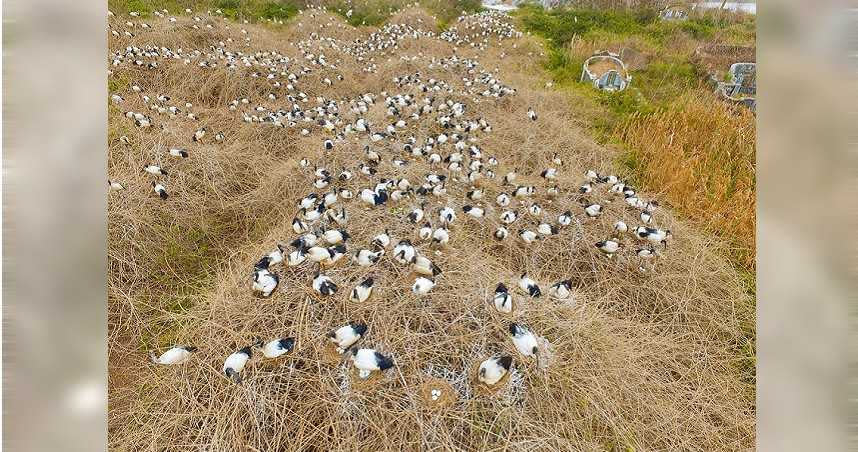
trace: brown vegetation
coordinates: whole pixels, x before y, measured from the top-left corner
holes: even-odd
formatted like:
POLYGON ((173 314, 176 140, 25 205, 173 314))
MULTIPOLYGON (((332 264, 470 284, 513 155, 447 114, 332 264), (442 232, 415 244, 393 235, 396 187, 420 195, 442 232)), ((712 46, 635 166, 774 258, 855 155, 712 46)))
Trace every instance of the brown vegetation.
POLYGON ((642 182, 648 186, 661 188, 661 194, 673 205, 681 205, 686 213, 711 232, 734 241, 729 251, 733 258, 747 268, 753 270, 755 254, 755 123, 752 113, 746 109, 719 102, 708 92, 696 92, 683 97, 678 108, 631 120, 623 132, 622 137, 632 151, 628 158, 642 182))
MULTIPOLYGON (((260 255, 295 237, 290 227, 296 200, 311 191, 312 172, 297 165, 302 157, 335 170, 357 164, 364 142, 353 139, 337 145, 330 158, 323 156, 320 133, 301 138, 297 130, 242 123, 240 113, 225 108, 232 99, 246 96, 261 104, 267 92, 265 81, 218 69, 205 69, 175 61, 151 70, 112 66, 111 86, 127 99, 121 108, 109 106, 108 176, 127 185, 109 197, 109 443, 112 450, 495 450, 736 450, 754 447, 754 393, 744 354, 744 326, 752 320, 739 279, 720 253, 719 242, 675 219, 668 208, 656 211, 656 223, 672 230, 676 239, 651 271, 641 273, 634 255, 606 259, 591 244, 608 236, 613 221, 630 215, 619 202, 606 206, 606 214, 525 249, 515 238, 499 244, 490 238, 497 212, 480 222, 461 215, 462 186, 449 185, 450 198, 459 212, 448 250, 439 256, 420 246, 444 271, 431 295, 419 299, 410 292, 411 275, 387 256, 368 270, 347 262, 327 272, 342 288, 332 299, 318 299, 309 287, 310 269, 280 268, 281 285, 269 300, 252 297, 248 273, 260 255), (352 386, 351 369, 328 360, 324 333, 353 319, 367 322, 370 331, 362 343, 393 357, 396 367, 375 380, 352 386), (512 286, 523 269, 544 286, 569 277, 576 283, 577 306, 515 294, 515 317, 500 314, 491 306, 490 293, 500 280, 512 286), (224 357, 258 337, 267 338, 296 336, 296 350, 278 362, 253 358, 238 386, 220 372, 224 357), (146 110, 130 85, 192 103, 200 121, 156 115, 153 129, 138 129, 121 113, 146 110), (516 318, 549 341, 554 360, 544 371, 519 356, 507 336, 506 324, 516 318), (515 373, 499 395, 473 391, 471 370, 484 358, 501 353, 513 354, 515 373), (440 410, 422 410, 420 387, 431 377, 444 378, 458 393, 440 410), (147 353, 178 343, 200 347, 189 364, 174 367, 152 366, 147 353), (155 197, 142 166, 158 162, 169 169, 167 202, 155 197), (356 307, 345 300, 351 287, 368 274, 375 275, 377 287, 372 299, 356 307), (189 136, 200 126, 226 134, 224 142, 191 143, 189 136), (165 155, 167 147, 186 147, 192 156, 180 161, 165 155)), ((614 155, 589 140, 561 92, 545 91, 533 75, 543 49, 530 39, 495 44, 486 53, 460 47, 460 56, 479 56, 481 65, 518 90, 516 96, 468 104, 495 129, 478 143, 502 161, 498 174, 514 169, 533 183, 556 151, 564 160, 559 183, 566 192, 574 191, 588 167, 609 174, 614 155), (538 124, 528 123, 525 112, 530 104, 539 112, 538 124)), ((132 42, 205 49, 229 36, 241 43, 240 27, 249 30, 250 49, 273 49, 299 56, 292 43, 315 32, 351 39, 359 34, 335 17, 309 18, 305 11, 281 34, 253 24, 194 30, 188 17, 174 25, 152 18, 152 31, 137 30, 132 42)), ((326 87, 317 81, 302 85, 308 95, 348 96, 391 88, 392 76, 415 71, 461 84, 461 75, 428 66, 429 59, 452 55, 452 45, 429 39, 405 41, 370 74, 347 56, 326 47, 328 59, 340 58, 345 81, 326 87), (397 58, 423 54, 413 62, 397 58)), ((411 203, 367 210, 355 200, 349 202, 351 251, 367 246, 372 236, 387 227, 394 239, 413 237, 413 228, 401 220, 411 203)), ((676 152, 703 152, 709 138, 702 115, 691 125, 666 116, 646 130, 629 129, 629 139, 650 140, 676 152)), ((687 186, 686 169, 672 167, 662 182, 668 200, 682 189, 706 206, 704 187, 687 186)), ((745 168, 736 168, 736 178, 714 180, 706 186, 716 190, 734 180, 737 200, 746 195, 745 168)), ((568 198, 552 201, 539 198, 551 215, 581 206, 568 198)), ((653 147, 641 157, 645 165, 671 165, 669 157, 653 147)), ((401 175, 419 181, 430 168, 424 161, 412 163, 401 175)), ((700 157, 700 165, 729 165, 736 156, 700 157)), ((438 127, 425 120, 411 129, 420 137, 438 127)), ((125 48, 129 40, 110 37, 110 50, 125 48)), ((496 182, 486 183, 488 201, 501 189, 496 182)), ((691 103, 688 107, 725 115, 729 113, 691 103)), ((383 118, 383 107, 377 104, 368 117, 383 118)), ((354 190, 368 183, 359 177, 347 185, 354 190)), ((721 211, 718 224, 729 224, 731 213, 721 211)), ((716 130, 728 137, 753 131, 716 130)), ((111 19, 116 26, 128 18, 111 19)))

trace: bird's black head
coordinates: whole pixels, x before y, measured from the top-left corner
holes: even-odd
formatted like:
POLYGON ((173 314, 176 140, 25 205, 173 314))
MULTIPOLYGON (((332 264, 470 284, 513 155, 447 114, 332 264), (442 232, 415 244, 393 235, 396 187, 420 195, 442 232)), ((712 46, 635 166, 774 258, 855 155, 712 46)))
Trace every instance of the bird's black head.
POLYGON ((372 277, 368 277, 360 284, 366 287, 370 287, 373 286, 374 282, 374 280, 372 277))
POLYGON ((512 357, 508 355, 507 355, 500 357, 498 360, 498 364, 505 369, 508 370, 510 369, 512 362, 512 357))
POLYGON ((513 335, 519 334, 518 333, 520 328, 518 324, 513 322, 514 323, 510 323, 509 328, 508 326, 509 332, 513 335))
POLYGON ((279 341, 281 348, 286 349, 284 350, 290 351, 294 348, 295 342, 295 338, 291 337, 287 337, 289 338, 284 338, 279 341))
POLYGON ((186 346, 182 348, 186 349, 185 350, 192 353, 197 351, 199 349, 195 346, 186 346))
POLYGON ((362 323, 360 323, 350 322, 350 325, 355 333, 356 334, 362 336, 366 333, 367 329, 367 325, 362 323))
POLYGON ((260 269, 268 269, 270 265, 271 259, 269 256, 264 256, 259 260, 255 266, 255 268, 260 269))
POLYGON ((247 346, 237 351, 240 353, 244 354, 248 356, 248 358, 252 356, 251 346, 247 346))
POLYGON ((508 292, 508 290, 504 283, 498 283, 495 290, 496 294, 498 292, 508 292))

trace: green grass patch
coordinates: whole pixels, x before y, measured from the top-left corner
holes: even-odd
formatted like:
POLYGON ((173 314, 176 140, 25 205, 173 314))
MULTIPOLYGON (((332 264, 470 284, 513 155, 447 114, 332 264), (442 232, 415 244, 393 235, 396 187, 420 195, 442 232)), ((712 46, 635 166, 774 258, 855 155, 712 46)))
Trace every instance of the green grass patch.
POLYGON ((221 10, 223 16, 235 20, 247 20, 251 22, 266 20, 286 20, 296 15, 303 4, 296 0, 158 0, 108 0, 108 8, 115 13, 126 14, 132 11, 138 11, 142 17, 149 17, 153 11, 166 9, 170 15, 184 15, 186 8, 190 8, 195 15, 203 12, 221 10))

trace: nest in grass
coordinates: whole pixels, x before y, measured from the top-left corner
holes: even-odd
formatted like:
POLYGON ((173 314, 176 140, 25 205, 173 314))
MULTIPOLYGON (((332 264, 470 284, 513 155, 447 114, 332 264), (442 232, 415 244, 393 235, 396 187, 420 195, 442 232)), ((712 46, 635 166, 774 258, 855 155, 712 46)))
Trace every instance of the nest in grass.
POLYGON ((350 364, 349 374, 351 378, 351 388, 358 391, 364 390, 368 391, 372 391, 386 380, 384 372, 378 371, 374 371, 365 379, 361 378, 359 374, 359 369, 350 364))
POLYGON ((418 387, 418 393, 423 406, 431 410, 440 410, 452 406, 457 400, 457 393, 450 383, 442 379, 434 377, 429 377, 418 387))

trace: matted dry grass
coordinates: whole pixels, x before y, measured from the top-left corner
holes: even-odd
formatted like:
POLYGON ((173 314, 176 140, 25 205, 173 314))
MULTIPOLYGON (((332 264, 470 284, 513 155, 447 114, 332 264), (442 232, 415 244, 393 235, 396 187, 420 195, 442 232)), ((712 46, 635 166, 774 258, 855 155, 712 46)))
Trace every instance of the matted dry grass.
MULTIPOLYGON (((672 230, 676 239, 652 270, 642 273, 633 254, 606 259, 591 244, 608 236, 614 220, 636 221, 619 203, 609 204, 600 220, 584 220, 526 249, 514 237, 501 244, 490 239, 498 213, 492 201, 499 189, 495 182, 485 183, 488 217, 478 222, 461 213, 465 187, 448 184, 450 204, 458 209, 449 247, 437 256, 424 244, 417 246, 444 270, 433 292, 419 299, 409 291, 413 276, 387 256, 368 270, 347 262, 326 272, 342 287, 337 296, 320 300, 310 289, 311 269, 278 268, 281 285, 270 299, 256 299, 250 292, 249 272, 261 254, 295 237, 290 225, 297 200, 311 190, 312 170, 298 167, 301 157, 336 171, 359 161, 364 142, 351 139, 323 157, 319 132, 301 138, 297 129, 278 129, 240 122, 241 114, 225 109, 233 98, 248 96, 259 100, 267 91, 261 80, 177 63, 151 71, 114 67, 126 110, 142 111, 142 102, 128 88, 132 84, 191 103, 200 120, 156 118, 154 130, 139 130, 112 105, 109 118, 109 175, 129 187, 109 197, 110 447, 114 450, 599 450, 738 450, 754 444, 754 390, 743 374, 743 324, 754 321, 738 279, 720 253, 719 242, 675 220, 669 211, 657 211, 655 223, 672 230), (367 382, 354 381, 352 369, 329 358, 324 333, 353 319, 368 323, 370 331, 361 342, 393 357, 397 366, 367 382), (489 296, 499 281, 511 287, 524 269, 543 286, 571 277, 576 287, 576 307, 544 298, 531 300, 515 293, 516 310, 510 316, 495 312, 489 296), (233 384, 220 373, 224 357, 255 339, 296 336, 296 349, 280 361, 251 360, 241 385, 233 384), (505 330, 511 319, 525 323, 550 343, 551 359, 544 371, 519 357, 505 330), (513 371, 496 394, 483 391, 473 385, 473 370, 481 360, 501 353, 514 356, 513 371), (200 347, 189 364, 156 368, 147 353, 176 343, 200 347), (439 378, 456 391, 456 397, 440 409, 426 409, 420 385, 439 378), (171 171, 165 182, 172 196, 165 203, 151 193, 150 177, 139 168, 158 161, 171 171), (377 280, 374 296, 364 304, 347 302, 348 290, 370 273, 377 280), (190 143, 191 132, 202 125, 226 135, 224 143, 190 143), (192 157, 179 162, 163 155, 170 146, 187 147, 192 157)), ((587 167, 610 173, 611 154, 584 136, 561 93, 543 90, 544 81, 533 74, 541 48, 531 40, 496 41, 486 53, 461 47, 459 55, 473 56, 519 93, 499 101, 470 102, 467 115, 484 116, 495 131, 479 137, 479 146, 502 161, 498 175, 512 169, 536 184, 555 151, 565 160, 558 184, 567 192, 574 191, 587 167), (539 112, 539 123, 529 123, 525 113, 530 104, 539 112)), ((453 46, 431 39, 404 42, 372 75, 333 49, 324 50, 331 60, 338 58, 346 80, 327 87, 303 84, 311 99, 320 94, 343 96, 392 88, 391 77, 416 70, 461 86, 461 74, 426 67, 430 58, 450 56, 453 46), (403 61, 396 56, 421 54, 416 61, 403 61)), ((342 23, 336 18, 309 18, 305 12, 284 35, 253 25, 193 31, 184 17, 174 26, 152 20, 153 31, 138 33, 133 41, 195 48, 232 36, 238 43, 240 27, 250 31, 251 49, 274 49, 297 56, 293 41, 319 29, 308 24, 342 23)), ((387 227, 394 239, 415 238, 412 226, 403 221, 412 202, 368 210, 354 200, 348 203, 350 252, 368 246, 372 237, 387 227)), ((397 172, 387 160, 378 175, 401 175, 415 182, 431 169, 421 160, 397 172)), ((550 220, 569 207, 579 214, 579 204, 565 197, 551 202, 538 196, 550 220)), ((419 138, 435 128, 424 122, 411 128, 419 138)), ((346 185, 356 190, 369 184, 360 176, 346 185)), ((126 40, 110 38, 110 49, 125 47, 126 40)), ((370 118, 383 114, 377 105, 370 118)), ((333 28, 343 38, 347 28, 333 28)))

